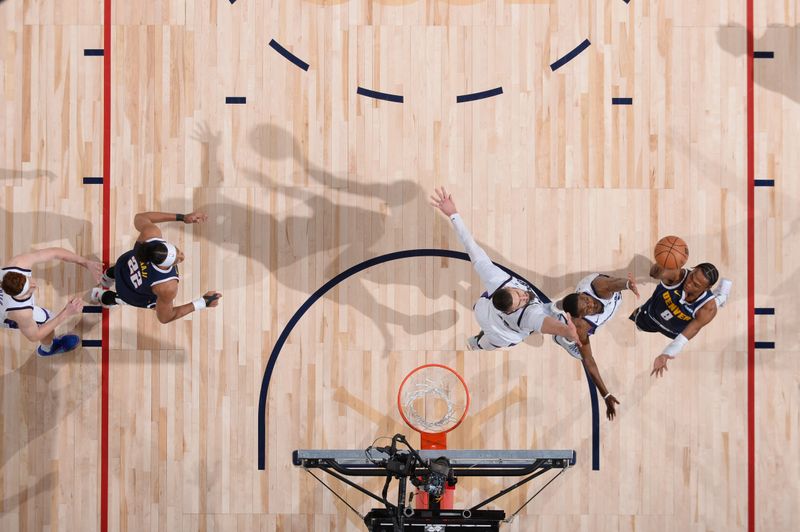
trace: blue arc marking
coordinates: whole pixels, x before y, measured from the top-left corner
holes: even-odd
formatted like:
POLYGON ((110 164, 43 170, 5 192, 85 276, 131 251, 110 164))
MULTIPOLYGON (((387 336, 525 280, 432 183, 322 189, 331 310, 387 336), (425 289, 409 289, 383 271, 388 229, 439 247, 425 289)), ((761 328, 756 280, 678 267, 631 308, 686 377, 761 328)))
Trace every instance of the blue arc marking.
POLYGON ((278 53, 295 65, 305 71, 309 70, 309 64, 299 58, 295 55, 290 52, 276 41, 273 39, 269 42, 269 46, 271 47, 278 53))
MULTIPOLYGON (((261 383, 258 412, 258 470, 264 470, 266 465, 266 412, 268 388, 279 355, 289 335, 302 317, 313 305, 330 290, 340 283, 352 276, 374 266, 395 260, 419 257, 440 257, 451 258, 471 262, 467 253, 443 249, 413 249, 390 253, 369 259, 353 266, 335 276, 314 292, 298 309, 287 323, 275 344, 269 358, 261 383)), ((599 417, 596 387, 587 372, 592 410, 592 461, 594 470, 599 470, 599 417)), ((525 278, 502 265, 495 264, 506 272, 524 280, 532 287, 543 302, 548 303, 552 301, 525 278)))
POLYGON ((397 95, 373 90, 364 88, 359 86, 357 89, 357 94, 375 99, 383 100, 398 103, 403 103, 404 99, 402 95, 397 95))
POLYGON ((589 39, 585 39, 582 43, 562 57, 550 65, 552 72, 560 68, 573 59, 591 45, 589 39))
POLYGON ((502 87, 498 87, 493 89, 467 94, 457 96, 457 103, 461 103, 474 101, 491 97, 499 95, 503 93, 502 87))

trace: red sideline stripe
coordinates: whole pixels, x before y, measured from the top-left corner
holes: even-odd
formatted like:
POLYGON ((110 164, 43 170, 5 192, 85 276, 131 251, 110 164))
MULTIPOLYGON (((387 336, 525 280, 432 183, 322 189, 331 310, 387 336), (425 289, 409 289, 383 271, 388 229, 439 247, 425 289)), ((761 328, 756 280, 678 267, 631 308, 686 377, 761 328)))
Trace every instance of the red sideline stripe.
MULTIPOLYGON (((104 40, 103 101, 103 209, 102 232, 102 260, 105 265, 110 264, 110 185, 111 121, 111 0, 104 0, 104 22, 103 26, 104 40)), ((103 309, 102 316, 101 409, 101 454, 100 473, 101 477, 100 494, 100 532, 108 532, 108 436, 109 412, 108 406, 109 390, 109 318, 107 309, 103 309)))
POLYGON ((755 532, 755 425, 754 390, 755 378, 754 372, 755 360, 755 344, 754 321, 755 308, 754 293, 754 189, 755 183, 754 160, 754 83, 753 66, 754 62, 753 11, 753 0, 747 0, 747 168, 748 212, 747 233, 748 321, 748 351, 747 368, 748 426, 747 430, 748 450, 748 532, 755 532))

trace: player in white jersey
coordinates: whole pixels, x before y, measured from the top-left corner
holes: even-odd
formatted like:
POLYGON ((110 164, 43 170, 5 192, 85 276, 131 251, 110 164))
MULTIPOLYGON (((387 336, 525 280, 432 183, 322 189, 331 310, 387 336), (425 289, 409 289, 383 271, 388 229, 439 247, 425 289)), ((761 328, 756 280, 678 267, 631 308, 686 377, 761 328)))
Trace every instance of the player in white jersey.
POLYGON ((102 264, 81 257, 70 251, 59 248, 50 248, 13 257, 0 271, 0 319, 2 327, 20 330, 29 341, 41 343, 36 352, 40 356, 51 356, 69 351, 77 347, 80 341, 79 336, 70 334, 58 337, 54 336, 55 329, 69 317, 82 312, 83 304, 81 298, 74 298, 54 317, 49 311, 35 304, 34 294, 38 284, 32 279, 31 270, 33 266, 54 260, 75 263, 87 268, 93 275, 96 281, 100 279, 102 271, 102 264))
POLYGON ((638 297, 638 289, 635 281, 629 273, 627 280, 597 273, 593 273, 583 278, 578 284, 574 293, 568 295, 561 300, 560 305, 563 310, 572 316, 580 339, 580 343, 572 342, 563 337, 554 336, 554 341, 561 346, 572 356, 581 361, 603 397, 606 405, 606 413, 609 420, 614 419, 616 412, 615 405, 620 403, 608 390, 603 381, 592 352, 589 337, 595 333, 598 328, 610 320, 620 307, 622 300, 622 290, 629 289, 638 297))
POLYGON ((431 197, 431 203, 451 220, 458 236, 465 248, 486 290, 474 306, 475 316, 481 328, 481 333, 467 339, 469 349, 491 350, 510 347, 522 341, 533 332, 565 336, 572 341, 578 340, 576 329, 568 315, 565 319, 566 323, 560 321, 551 306, 544 304, 536 294, 535 289, 523 280, 509 274, 494 264, 485 252, 475 242, 457 211, 451 195, 443 188, 438 188, 431 197))

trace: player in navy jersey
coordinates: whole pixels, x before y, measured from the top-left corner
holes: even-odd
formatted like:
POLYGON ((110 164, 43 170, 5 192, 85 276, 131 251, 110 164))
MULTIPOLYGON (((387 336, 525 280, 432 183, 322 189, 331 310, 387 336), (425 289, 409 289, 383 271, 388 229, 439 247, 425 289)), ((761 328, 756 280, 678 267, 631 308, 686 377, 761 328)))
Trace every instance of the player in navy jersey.
POLYGON ((560 336, 553 336, 554 341, 561 346, 572 356, 581 361, 600 392, 606 404, 606 413, 609 420, 614 419, 616 412, 616 404, 620 403, 608 390, 600 374, 599 369, 593 355, 589 337, 614 316, 622 303, 622 290, 630 289, 639 298, 638 288, 635 281, 630 273, 627 279, 613 277, 597 273, 593 273, 582 279, 578 284, 575 292, 564 297, 560 303, 563 310, 571 315, 581 343, 571 342, 560 336))
POLYGON ((702 328, 713 320, 717 313, 717 309, 723 305, 727 298, 732 282, 724 278, 718 291, 712 291, 713 286, 719 278, 718 268, 709 263, 700 263, 695 268, 667 270, 655 263, 651 268, 650 275, 660 281, 649 300, 633 312, 629 318, 634 321, 638 329, 647 332, 658 332, 674 340, 655 359, 651 375, 661 376, 667 368, 668 360, 675 358, 683 348, 702 328))
POLYGON ((217 306, 221 293, 210 291, 192 302, 177 306, 174 305, 180 279, 177 265, 185 260, 184 254, 177 247, 163 239, 161 231, 156 224, 165 222, 178 221, 187 224, 200 223, 207 220, 207 215, 199 212, 184 215, 155 212, 138 213, 134 219, 134 226, 140 233, 132 250, 122 254, 114 265, 108 268, 105 272, 100 286, 92 290, 92 301, 108 307, 121 304, 125 304, 142 308, 155 308, 158 320, 165 324, 181 318, 196 310, 217 306), (114 285, 116 290, 109 290, 114 285))

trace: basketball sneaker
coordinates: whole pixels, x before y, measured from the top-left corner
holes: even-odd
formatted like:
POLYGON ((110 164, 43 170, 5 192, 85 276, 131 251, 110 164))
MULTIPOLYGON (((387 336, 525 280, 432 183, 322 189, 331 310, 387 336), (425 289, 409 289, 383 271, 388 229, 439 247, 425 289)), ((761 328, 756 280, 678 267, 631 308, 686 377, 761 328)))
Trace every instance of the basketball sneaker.
MULTIPOLYGON (((553 341, 564 349, 573 357, 579 360, 582 360, 582 356, 576 343, 568 340, 564 336, 553 335, 553 341)), ((557 311, 559 312, 554 316, 563 323, 567 323, 566 317, 563 311, 557 311)), ((551 310, 558 310, 554 305, 551 310)))
POLYGON ((109 289, 113 287, 115 283, 115 279, 111 277, 108 276, 107 271, 104 271, 101 278, 100 285, 102 288, 109 289))
POLYGON ((105 308, 110 308, 120 304, 120 300, 114 297, 114 302, 110 304, 103 302, 103 296, 107 293, 113 293, 113 291, 104 288, 99 286, 92 289, 90 295, 90 301, 92 304, 101 306, 105 308))
POLYGON ((75 349, 80 343, 80 338, 76 335, 69 334, 54 338, 52 347, 49 351, 40 346, 37 349, 37 355, 41 357, 48 357, 68 352, 75 349))
POLYGON ((554 342, 563 348, 573 357, 579 360, 582 360, 582 356, 576 343, 572 342, 561 336, 554 335, 552 338, 554 342))
POLYGON ((478 342, 477 336, 471 336, 466 339, 466 346, 469 351, 473 351, 482 349, 479 347, 478 342))

